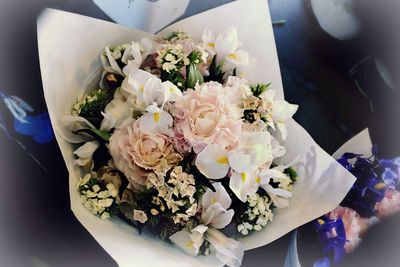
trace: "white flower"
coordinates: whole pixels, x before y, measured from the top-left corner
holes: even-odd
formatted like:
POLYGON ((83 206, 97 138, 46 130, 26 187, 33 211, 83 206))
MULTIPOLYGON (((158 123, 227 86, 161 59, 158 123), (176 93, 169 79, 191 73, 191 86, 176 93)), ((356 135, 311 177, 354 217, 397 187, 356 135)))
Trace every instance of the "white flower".
POLYGON ((197 256, 204 241, 204 234, 208 229, 208 227, 204 225, 198 225, 189 232, 189 230, 187 229, 182 230, 170 236, 169 239, 185 252, 193 256, 197 256))
POLYGON ((79 130, 84 129, 95 129, 95 126, 92 124, 86 119, 82 117, 78 116, 63 116, 60 121, 61 127, 61 133, 60 133, 65 140, 71 143, 80 143, 90 141, 94 139, 93 136, 83 133, 78 133, 80 134, 75 133, 79 130))
POLYGON ((242 202, 245 202, 248 196, 250 196, 256 193, 259 187, 259 179, 252 174, 252 172, 243 172, 241 173, 237 172, 233 172, 231 177, 230 180, 229 187, 242 202))
POLYGON ((129 102, 116 98, 113 99, 113 100, 109 102, 105 108, 103 116, 104 116, 104 118, 101 124, 101 126, 100 130, 104 130, 108 131, 113 128, 120 128, 127 119, 132 118, 131 106, 129 102))
POLYGON ((173 124, 173 119, 171 115, 167 112, 157 107, 157 103, 154 103, 146 108, 147 113, 144 114, 139 120, 139 125, 141 129, 144 133, 153 134, 157 134, 161 133, 169 136, 173 136, 172 126, 173 124))
POLYGON ((284 100, 276 100, 273 102, 272 113, 272 118, 274 122, 278 128, 281 134, 282 139, 286 141, 287 134, 287 130, 285 125, 285 121, 292 117, 296 112, 298 108, 298 105, 291 104, 284 100))
POLYGON ((245 172, 251 172, 253 171, 262 165, 267 165, 271 164, 273 159, 271 151, 271 135, 267 132, 244 132, 241 134, 239 146, 237 149, 228 152, 229 163, 233 170, 240 173, 245 172))
POLYGON ((157 102, 157 106, 162 108, 167 101, 175 101, 181 97, 182 93, 175 85, 168 81, 163 82, 157 77, 145 71, 139 69, 129 74, 124 80, 121 86, 122 90, 123 91, 128 94, 132 94, 136 96, 136 105, 143 108, 143 109, 152 104, 157 102))
POLYGON ((100 145, 98 141, 92 141, 86 143, 74 151, 73 154, 77 156, 79 158, 73 162, 79 166, 84 167, 85 167, 86 170, 91 171, 93 168, 94 163, 93 162, 92 158, 94 153, 100 145))
POLYGON ((135 208, 134 212, 133 217, 134 220, 138 221, 143 224, 144 223, 148 220, 147 216, 145 212, 141 210, 136 210, 135 208))
POLYGON ((215 47, 217 58, 217 64, 224 60, 235 65, 245 65, 243 66, 249 65, 249 56, 247 52, 242 50, 238 50, 240 43, 239 44, 237 29, 235 28, 229 28, 224 35, 218 35, 215 41, 215 47))
POLYGON ((213 228, 209 228, 206 233, 205 239, 209 241, 212 246, 215 250, 216 257, 222 262, 228 266, 233 267, 238 267, 241 265, 242 259, 244 255, 244 250, 240 242, 234 240, 225 236, 224 234, 217 230, 213 228))
POLYGON ((229 208, 232 202, 231 198, 224 188, 221 183, 214 183, 213 185, 216 191, 214 193, 211 189, 207 189, 202 198, 201 203, 202 208, 201 221, 204 225, 209 225, 218 229, 221 229, 227 226, 231 221, 234 214, 234 210, 229 208))
POLYGON ((260 184, 261 186, 267 193, 271 198, 273 203, 274 203, 277 208, 283 208, 288 206, 289 204, 289 200, 292 196, 292 192, 279 188, 275 188, 270 185, 271 178, 272 179, 288 179, 290 182, 290 178, 285 174, 277 168, 272 168, 274 169, 269 169, 265 170, 260 173, 260 184))
POLYGON ((210 179, 219 179, 224 178, 227 174, 230 168, 228 158, 228 154, 222 146, 218 144, 209 145, 200 152, 197 157, 195 163, 196 166, 203 175, 210 179))
POLYGON ((127 48, 122 57, 121 61, 127 65, 123 68, 123 72, 126 76, 133 72, 140 68, 141 65, 143 60, 141 53, 141 48, 139 43, 137 42, 132 42, 128 48, 127 48))
POLYGON ((233 239, 227 237, 221 232, 214 228, 203 225, 198 225, 190 231, 187 229, 182 230, 170 236, 170 240, 180 248, 187 253, 194 256, 197 256, 204 241, 207 240, 215 250, 216 257, 223 263, 228 266, 233 267, 237 267, 241 265, 242 259, 244 254, 244 250, 241 244, 233 239))

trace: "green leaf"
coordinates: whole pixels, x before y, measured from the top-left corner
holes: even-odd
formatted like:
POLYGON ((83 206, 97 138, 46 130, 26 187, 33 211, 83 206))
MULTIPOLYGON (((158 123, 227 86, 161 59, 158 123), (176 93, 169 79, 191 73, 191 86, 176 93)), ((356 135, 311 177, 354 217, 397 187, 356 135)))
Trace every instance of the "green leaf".
POLYGON ((79 133, 86 133, 92 136, 100 141, 109 141, 111 134, 107 131, 102 131, 97 129, 93 129, 92 128, 88 129, 81 129, 75 132, 76 134, 79 133))
POLYGON ((224 73, 222 70, 222 64, 217 65, 216 60, 216 56, 214 56, 211 64, 209 68, 209 71, 210 75, 206 77, 206 81, 215 81, 221 83, 223 83, 223 79, 224 73))
POLYGON ((204 79, 201 73, 195 64, 190 64, 187 68, 187 75, 186 88, 194 88, 198 82, 199 86, 200 84, 204 83, 204 79))

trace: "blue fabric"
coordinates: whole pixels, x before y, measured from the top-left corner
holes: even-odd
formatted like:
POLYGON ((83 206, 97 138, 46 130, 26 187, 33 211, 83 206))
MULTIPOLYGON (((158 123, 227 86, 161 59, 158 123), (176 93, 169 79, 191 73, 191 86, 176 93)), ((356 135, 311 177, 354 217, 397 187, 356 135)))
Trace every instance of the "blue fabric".
POLYGON ((36 116, 29 116, 25 117, 26 123, 19 121, 21 120, 14 119, 14 127, 15 131, 19 133, 24 135, 33 137, 34 141, 40 144, 44 144, 49 142, 53 140, 54 136, 49 117, 48 113, 43 113, 36 116))

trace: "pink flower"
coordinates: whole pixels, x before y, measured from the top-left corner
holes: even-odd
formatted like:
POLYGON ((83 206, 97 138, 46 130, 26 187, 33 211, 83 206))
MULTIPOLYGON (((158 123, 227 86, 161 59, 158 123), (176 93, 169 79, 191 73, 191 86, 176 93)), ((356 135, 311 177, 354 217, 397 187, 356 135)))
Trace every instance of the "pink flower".
POLYGON ((172 114, 174 117, 174 130, 177 140, 175 143, 177 149, 187 151, 191 146, 195 153, 199 153, 206 146, 212 144, 219 144, 226 149, 230 150, 238 146, 242 123, 240 113, 237 107, 230 102, 225 90, 220 83, 212 82, 208 82, 196 87, 195 90, 189 89, 185 92, 184 96, 176 102, 172 114))
POLYGON ((381 218, 392 215, 400 211, 400 192, 393 190, 388 190, 385 195, 384 199, 381 202, 377 203, 376 208, 379 217, 381 218))
POLYGON ((133 119, 126 123, 125 126, 115 131, 110 139, 109 148, 110 153, 114 161, 115 166, 126 175, 131 184, 137 188, 144 187, 148 173, 152 171, 161 173, 165 172, 177 164, 183 157, 175 151, 172 142, 171 137, 162 133, 152 134, 144 133, 140 128, 140 119, 135 121, 133 119))
POLYGON ((352 251, 360 244, 361 240, 360 236, 364 233, 370 224, 368 219, 362 219, 358 213, 352 209, 339 206, 334 210, 327 215, 331 219, 336 220, 341 217, 343 222, 346 234, 347 241, 344 247, 347 253, 349 253, 352 251))

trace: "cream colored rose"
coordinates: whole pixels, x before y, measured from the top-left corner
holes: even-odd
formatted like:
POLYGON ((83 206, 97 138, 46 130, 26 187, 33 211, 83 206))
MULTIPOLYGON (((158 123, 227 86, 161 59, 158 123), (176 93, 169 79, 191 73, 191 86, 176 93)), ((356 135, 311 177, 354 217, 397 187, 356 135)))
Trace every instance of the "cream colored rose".
POLYGON ((144 186, 149 172, 153 171, 163 173, 170 169, 182 160, 182 156, 174 150, 171 137, 162 133, 152 134, 144 133, 140 128, 140 119, 135 121, 133 119, 126 123, 125 126, 115 131, 110 140, 109 148, 111 156, 112 156, 116 167, 123 172, 134 186, 137 185, 144 186))

